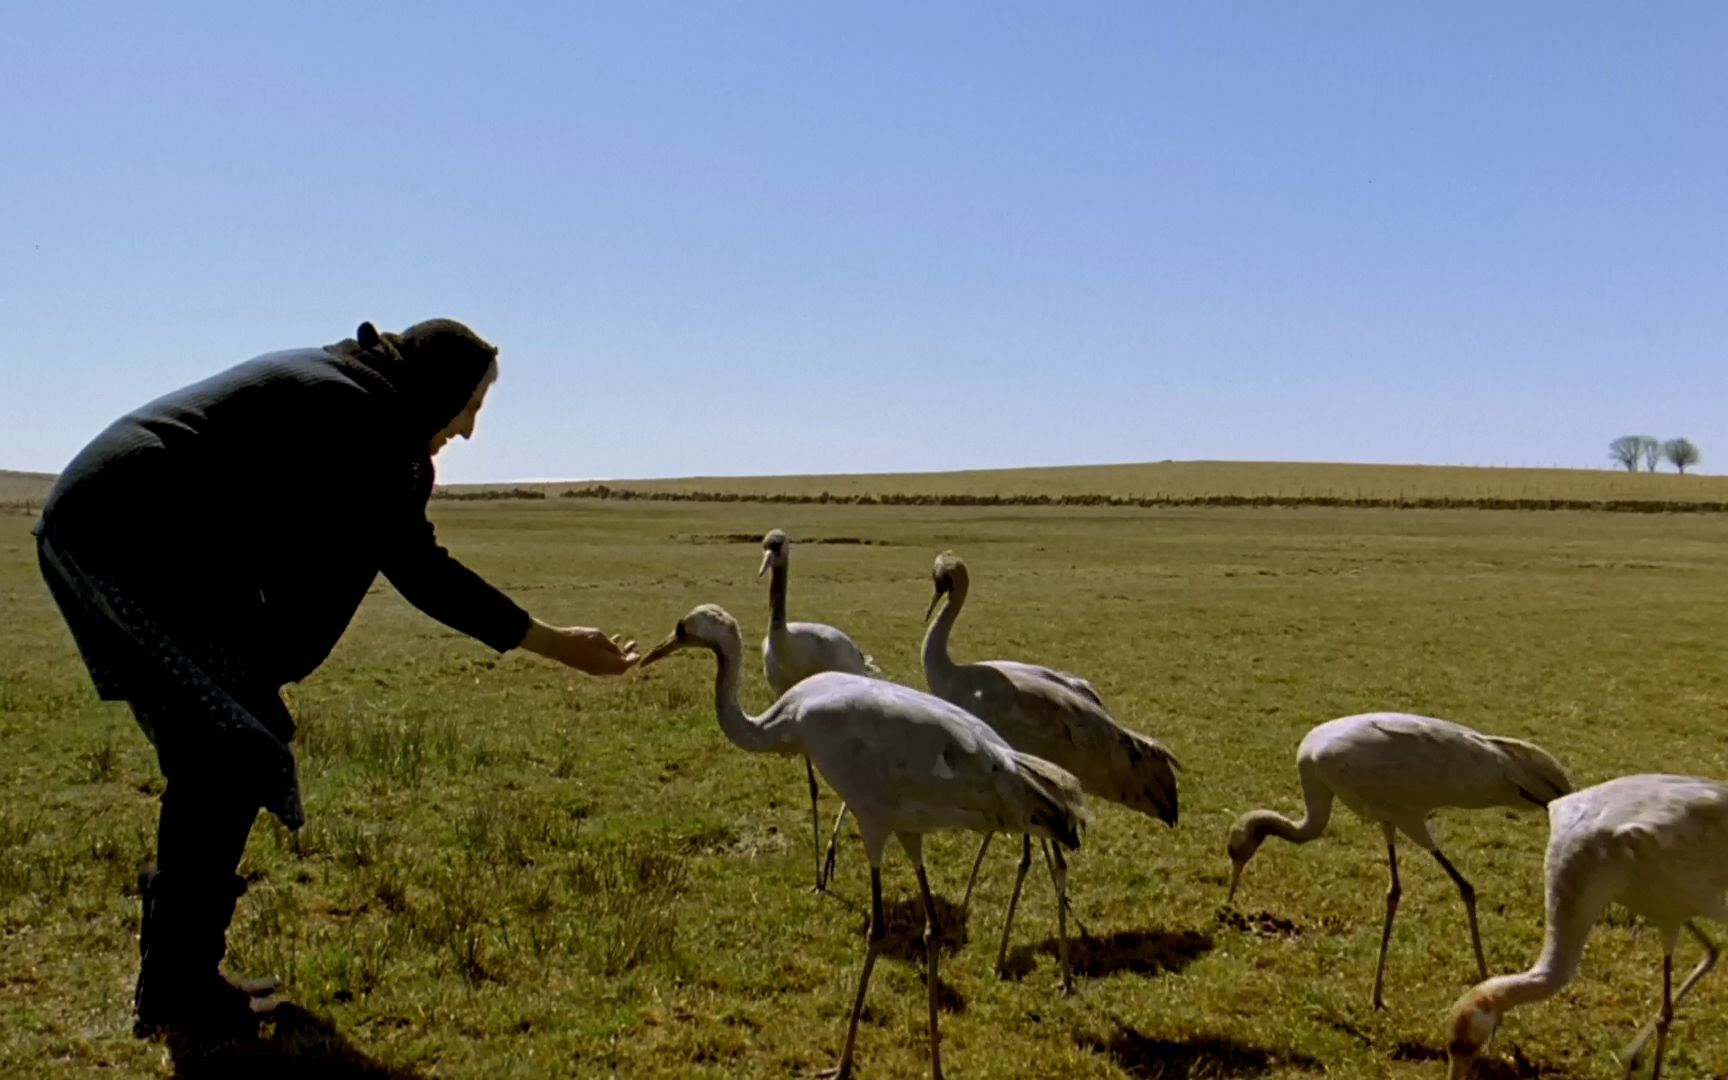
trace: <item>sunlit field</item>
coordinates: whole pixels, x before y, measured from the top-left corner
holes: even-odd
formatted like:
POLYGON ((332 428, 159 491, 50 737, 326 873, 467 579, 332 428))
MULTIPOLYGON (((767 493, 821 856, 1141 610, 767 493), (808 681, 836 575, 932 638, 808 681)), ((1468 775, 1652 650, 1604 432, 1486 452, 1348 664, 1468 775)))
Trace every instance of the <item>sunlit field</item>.
MULTIPOLYGON (((1349 502, 1369 500, 1446 500, 1491 503, 1542 500, 1701 502, 1728 502, 1728 477, 1577 469, 1501 468, 1274 462, 1178 461, 1157 463, 874 475, 862 474, 777 477, 694 477, 678 479, 608 481, 608 487, 651 495, 703 493, 742 496, 919 497, 935 499, 954 496, 1011 499, 1093 496, 1122 499, 1191 500, 1209 498, 1263 498, 1349 502)), ((552 495, 589 486, 580 482, 524 485, 552 495)))
MULTIPOLYGON (((1301 810, 1294 748, 1313 723, 1379 708, 1423 712, 1542 743, 1584 784, 1635 771, 1728 775, 1728 557, 1720 515, 1322 509, 1070 509, 634 503, 555 499, 434 505, 443 542, 545 620, 603 625, 652 644, 697 602, 720 602, 745 625, 747 709, 769 704, 756 652, 768 609, 755 538, 776 525, 792 534, 791 616, 841 625, 896 679, 923 687, 918 655, 932 556, 949 547, 967 557, 974 587, 952 643, 957 659, 1028 658, 1087 675, 1122 722, 1163 739, 1184 762, 1176 829, 1101 802, 1071 869, 1078 995, 1056 994, 1055 909, 1047 877, 1029 877, 1005 981, 991 971, 1017 851, 998 843, 964 925, 957 908, 976 839, 946 835, 925 846, 947 931, 941 981, 944 1068, 954 1077, 1443 1077, 1447 1008, 1475 979, 1464 913, 1450 880, 1409 845, 1383 1013, 1368 1007, 1387 875, 1379 833, 1339 807, 1327 836, 1300 849, 1271 840, 1247 870, 1235 912, 1224 912, 1227 825, 1245 809, 1301 810)), ((8 1076, 783 1077, 836 1062, 864 950, 869 874, 854 833, 842 844, 834 897, 813 896, 807 793, 798 760, 747 755, 725 742, 712 712, 713 661, 693 652, 616 681, 587 680, 529 655, 495 655, 411 610, 381 582, 329 663, 290 689, 310 823, 298 836, 261 820, 242 870, 253 881, 230 935, 232 969, 285 976, 296 1010, 253 1045, 208 1052, 133 1040, 129 1010, 139 908, 132 875, 151 850, 159 780, 152 753, 123 707, 98 702, 36 572, 26 512, 0 513, 0 745, 0 1074, 8 1076)), ((1658 1007, 1662 974, 1656 936, 1616 916, 1594 934, 1579 979, 1557 998, 1507 1015, 1492 1077, 1614 1077, 1613 1053, 1658 1007)), ((1540 947, 1544 814, 1443 811, 1435 833, 1477 891, 1490 970, 1524 969, 1540 947)), ((858 1041, 860 1077, 927 1074, 920 904, 909 862, 891 845, 884 873, 891 927, 858 1041)), ((1728 973, 1716 972, 1680 1009, 1665 1074, 1677 1079, 1728 1075, 1728 973)), ((1722 480, 1601 473, 1589 481, 1701 492, 1723 499, 1722 480)), ((1346 488, 1357 481, 1292 476, 1241 483, 1346 488)), ((1121 491, 1174 490, 1180 478, 1123 478, 1121 491)), ((1394 472, 1359 482, 1397 488, 1394 472)))

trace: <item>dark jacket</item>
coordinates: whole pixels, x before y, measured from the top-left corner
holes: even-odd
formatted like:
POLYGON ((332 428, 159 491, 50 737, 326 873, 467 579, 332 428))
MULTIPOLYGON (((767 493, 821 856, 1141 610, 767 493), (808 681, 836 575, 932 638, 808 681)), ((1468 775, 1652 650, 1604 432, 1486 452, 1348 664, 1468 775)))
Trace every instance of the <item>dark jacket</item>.
MULTIPOLYGON (((424 512, 434 479, 426 443, 458 410, 456 390, 431 395, 404 364, 398 335, 378 335, 363 325, 360 343, 268 354, 156 400, 111 424, 65 468, 44 507, 37 531, 151 611, 176 636, 219 642, 272 687, 304 678, 328 656, 380 571, 416 608, 502 652, 519 644, 531 623, 527 613, 445 552, 424 512)), ((126 678, 98 689, 108 698, 127 698, 126 678)), ((89 657, 122 672, 133 657, 89 657)), ((76 635, 88 655, 87 635, 76 635)))

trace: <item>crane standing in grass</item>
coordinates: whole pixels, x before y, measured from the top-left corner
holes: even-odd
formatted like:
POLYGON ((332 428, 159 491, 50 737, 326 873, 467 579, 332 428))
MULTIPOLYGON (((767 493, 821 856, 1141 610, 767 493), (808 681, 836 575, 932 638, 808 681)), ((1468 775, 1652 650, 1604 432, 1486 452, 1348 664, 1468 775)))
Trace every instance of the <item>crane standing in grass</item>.
POLYGON ((1373 1008, 1384 1008, 1383 989, 1389 942, 1400 895, 1395 836, 1400 831, 1433 856, 1457 887, 1466 907, 1479 976, 1486 979, 1486 966, 1479 932, 1474 889, 1440 850, 1428 829, 1428 817, 1438 808, 1541 807, 1571 791, 1571 783, 1561 764, 1540 747, 1520 740, 1484 735, 1450 721, 1402 713, 1371 713, 1332 720, 1312 728, 1298 747, 1297 764, 1307 808, 1300 823, 1267 809, 1246 813, 1232 827, 1227 848, 1234 867, 1226 904, 1232 903, 1244 868, 1269 834, 1299 845, 1318 838, 1328 824, 1334 797, 1384 831, 1391 876, 1372 997, 1373 1008))
POLYGON ((700 647, 712 651, 717 659, 716 713, 724 734, 739 748, 755 752, 805 755, 852 808, 871 867, 872 909, 867 950, 841 1061, 830 1076, 850 1077, 859 1021, 871 972, 885 934, 880 869, 888 837, 896 836, 915 867, 924 909, 932 1077, 941 1078, 937 1011, 939 926, 922 856, 923 834, 944 829, 1021 832, 1077 849, 1084 818, 1084 799, 1076 778, 1048 762, 1017 751, 965 710, 900 684, 843 673, 819 673, 796 684, 758 717, 747 716, 738 700, 742 644, 738 624, 720 608, 704 604, 680 620, 672 634, 642 658, 644 668, 677 650, 700 647))
MULTIPOLYGON (((764 552, 757 576, 770 572, 770 628, 762 643, 764 674, 771 689, 779 696, 810 675, 828 671, 865 675, 881 674, 874 662, 850 637, 833 626, 817 623, 787 621, 787 597, 790 539, 784 531, 775 528, 765 535, 762 544, 764 552)), ((812 808, 814 853, 816 860, 815 892, 824 891, 833 868, 839 831, 847 810, 843 802, 836 819, 825 859, 822 852, 819 791, 813 766, 805 757, 812 808)))
POLYGON ((1529 971, 1487 979, 1468 992, 1453 1009, 1449 1048, 1451 1080, 1464 1080, 1492 1038, 1506 1009, 1554 995, 1575 977, 1588 935, 1609 904, 1616 902, 1657 926, 1663 949, 1663 997, 1660 1012, 1621 1053, 1628 1077, 1632 1074, 1652 1034, 1657 1039, 1651 1080, 1659 1080, 1674 1009, 1717 962, 1718 949, 1693 920, 1701 917, 1728 924, 1728 786, 1718 782, 1676 775, 1637 775, 1611 780, 1550 803, 1550 836, 1545 862, 1547 912, 1544 947, 1529 971), (1706 954, 1675 994, 1672 989, 1673 955, 1682 926, 1700 942, 1706 954))
MULTIPOLYGON (((923 641, 922 662, 930 692, 975 714, 1016 749, 1053 762, 1074 774, 1087 795, 1115 802, 1175 825, 1178 813, 1175 757, 1160 742, 1121 726, 1110 715, 1093 685, 1083 678, 1038 665, 1000 660, 957 665, 949 654, 948 639, 969 590, 969 575, 964 562, 950 551, 936 556, 932 571, 935 593, 925 619, 936 612, 923 641)), ((1050 863, 1058 894, 1059 943, 1064 991, 1073 989, 1066 942, 1066 865, 1059 850, 1050 863)), ((997 966, 1004 971, 1014 913, 1031 860, 1030 836, 1023 836, 1022 854, 1006 918, 997 966)), ((975 860, 963 907, 969 903, 972 887, 991 837, 987 834, 975 860)))

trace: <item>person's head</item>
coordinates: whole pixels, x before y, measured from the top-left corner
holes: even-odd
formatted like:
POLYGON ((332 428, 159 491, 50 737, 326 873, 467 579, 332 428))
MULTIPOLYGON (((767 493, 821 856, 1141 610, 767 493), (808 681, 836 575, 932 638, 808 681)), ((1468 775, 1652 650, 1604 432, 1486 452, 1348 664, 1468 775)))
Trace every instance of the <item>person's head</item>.
POLYGON ((405 424, 416 441, 424 439, 427 452, 434 455, 454 437, 471 438, 476 418, 488 390, 498 375, 498 349, 456 320, 434 319, 415 324, 398 333, 380 332, 369 322, 360 324, 355 340, 336 347, 338 354, 349 350, 390 382, 400 396, 405 424))
POLYGON ((494 359, 461 411, 437 433, 431 439, 428 449, 430 455, 435 455, 451 440, 457 437, 468 439, 473 435, 477 415, 484 402, 488 390, 498 377, 499 370, 498 361, 494 359))

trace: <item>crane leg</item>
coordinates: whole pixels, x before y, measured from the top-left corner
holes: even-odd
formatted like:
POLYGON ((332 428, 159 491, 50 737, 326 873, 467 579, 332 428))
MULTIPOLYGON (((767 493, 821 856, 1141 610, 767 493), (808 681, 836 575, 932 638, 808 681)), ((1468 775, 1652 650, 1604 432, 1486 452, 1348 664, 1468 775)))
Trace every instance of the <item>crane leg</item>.
POLYGON ((1083 937, 1091 937, 1090 933, 1083 922, 1073 910, 1073 905, 1067 900, 1066 877, 1066 862, 1062 862, 1063 878, 1061 882, 1057 882, 1057 864, 1051 860, 1051 852, 1057 850, 1055 845, 1041 842, 1041 849, 1054 886, 1058 894, 1058 899, 1066 913, 1074 918, 1074 922, 1083 937))
POLYGON ((1391 880, 1386 897, 1386 910, 1373 990, 1372 1005, 1375 1010, 1384 1009, 1383 989, 1389 946, 1393 924, 1401 893, 1393 828, 1389 825, 1382 825, 1386 838, 1391 880))
POLYGON ((820 879, 824 888, 831 882, 835 867, 837 855, 837 843, 847 811, 847 805, 843 802, 836 817, 820 875, 820 879))
POLYGON ((821 838, 821 823, 819 811, 819 791, 812 763, 809 758, 805 757, 812 808, 813 832, 813 856, 815 860, 815 883, 812 891, 819 893, 827 891, 823 873, 821 838))
POLYGON ((1062 992, 1069 996, 1074 992, 1071 969, 1066 925, 1068 912, 1067 883, 1067 869, 1065 859, 1059 847, 1054 847, 1041 838, 1040 845, 1050 869, 1058 904, 1059 955, 1062 977, 1062 992))
POLYGON ((999 976, 1005 976, 1007 972, 1007 953, 1013 920, 1022 889, 1024 880, 1031 866, 1031 843, 1029 834, 1023 837, 1023 849, 1008 907, 996 968, 999 976))
POLYGON ((915 866, 926 917, 924 936, 926 951, 926 971, 928 990, 929 1034, 932 1074, 932 1080, 942 1080, 938 1023, 939 957, 940 930, 934 902, 923 863, 919 861, 915 866))
MULTIPOLYGON (((1719 949, 1694 922, 1687 922, 1685 927, 1705 949, 1705 956, 1687 978, 1673 998, 1672 1005, 1676 1009, 1703 976, 1713 968, 1719 958, 1719 949)), ((1622 1051, 1620 1056, 1629 1075, 1637 1069, 1642 1052, 1652 1036, 1656 1035, 1662 1020, 1660 1016, 1650 1021, 1622 1051)), ((1660 1061, 1660 1047, 1657 1056, 1660 1061)))
POLYGON ((1488 976, 1479 930, 1475 892, 1472 886, 1443 854, 1437 847, 1431 853, 1439 864, 1454 881, 1465 904, 1475 957, 1478 965, 1478 981, 1486 980, 1488 976))
POLYGON ((825 1080, 847 1080, 851 1078, 856 1036, 872 970, 885 935, 881 886, 880 867, 872 864, 871 871, 872 905, 867 950, 859 982, 842 1057, 838 1067, 819 1074, 825 1080))
POLYGON ((986 852, 995 834, 987 832, 981 844, 971 870, 961 907, 961 919, 965 921, 969 908, 969 904, 980 869, 986 852))
MULTIPOLYGON (((1668 1033, 1673 1018, 1672 981, 1672 951, 1664 954, 1663 975, 1663 1003, 1661 1011, 1655 1022, 1656 1045, 1651 1076, 1651 1080, 1660 1080, 1665 1052, 1668 1033)), ((1628 1076, 1633 1066, 1628 1066, 1628 1076)))

